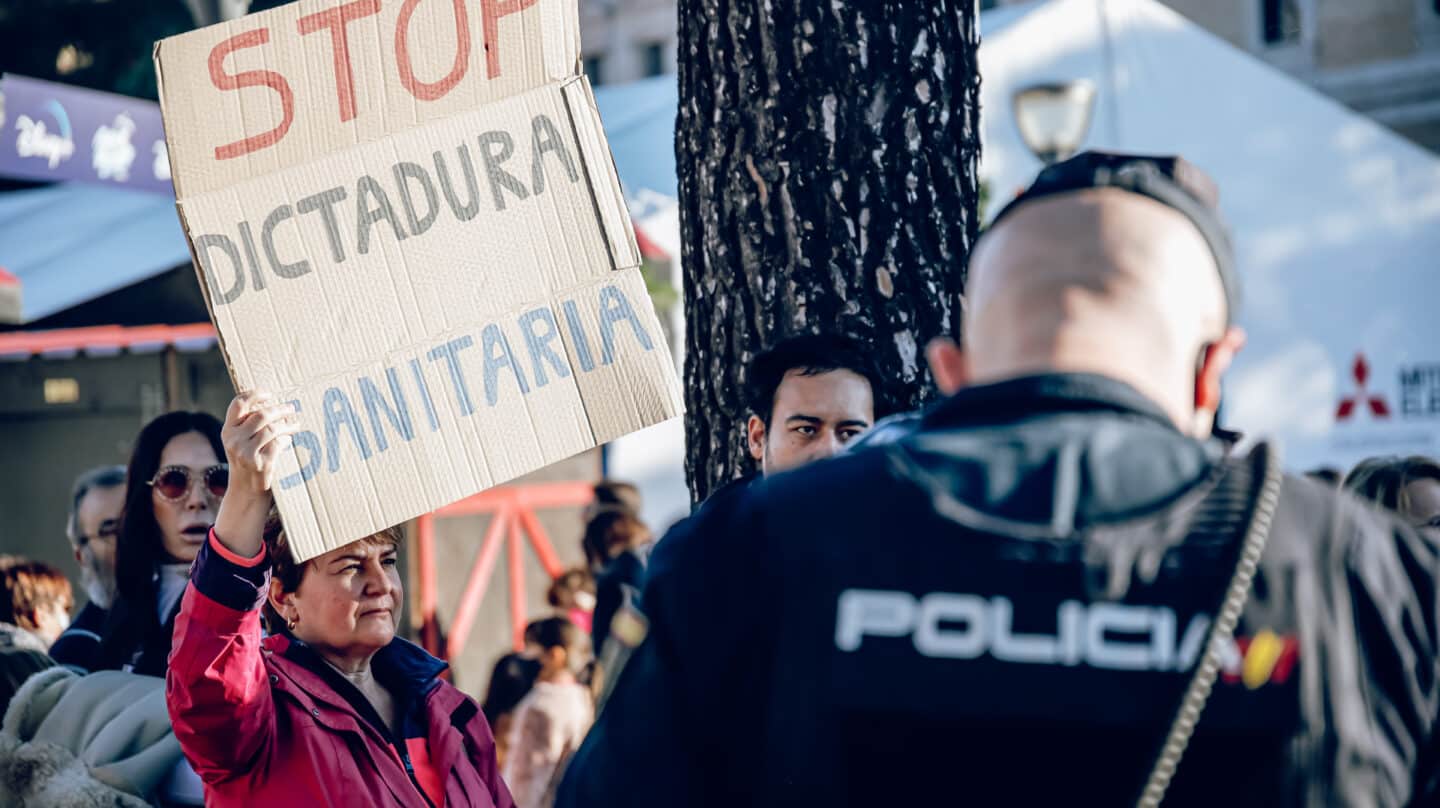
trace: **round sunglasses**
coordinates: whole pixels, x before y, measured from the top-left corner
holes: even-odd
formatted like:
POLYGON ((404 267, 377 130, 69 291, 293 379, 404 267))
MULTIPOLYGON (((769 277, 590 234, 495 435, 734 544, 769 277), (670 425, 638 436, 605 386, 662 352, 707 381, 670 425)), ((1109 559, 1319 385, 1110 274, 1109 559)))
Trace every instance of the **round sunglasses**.
POLYGON ((224 497, 228 486, 229 473, 227 464, 218 464, 205 469, 196 479, 192 479, 192 471, 186 466, 171 466, 160 468, 148 483, 162 498, 172 501, 178 501, 184 498, 190 489, 193 482, 203 481, 202 491, 217 499, 224 497))

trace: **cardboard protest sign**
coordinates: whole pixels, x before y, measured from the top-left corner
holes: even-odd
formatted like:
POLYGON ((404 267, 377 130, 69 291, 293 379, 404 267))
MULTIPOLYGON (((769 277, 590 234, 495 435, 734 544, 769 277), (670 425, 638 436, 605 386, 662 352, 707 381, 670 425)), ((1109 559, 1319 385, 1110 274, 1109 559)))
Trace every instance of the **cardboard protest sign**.
POLYGON ((156 63, 179 212, 237 389, 268 389, 298 404, 303 430, 286 456, 275 494, 298 557, 305 559, 681 412, 680 388, 641 275, 639 254, 588 83, 579 73, 576 0, 303 1, 162 41, 156 46, 156 63))

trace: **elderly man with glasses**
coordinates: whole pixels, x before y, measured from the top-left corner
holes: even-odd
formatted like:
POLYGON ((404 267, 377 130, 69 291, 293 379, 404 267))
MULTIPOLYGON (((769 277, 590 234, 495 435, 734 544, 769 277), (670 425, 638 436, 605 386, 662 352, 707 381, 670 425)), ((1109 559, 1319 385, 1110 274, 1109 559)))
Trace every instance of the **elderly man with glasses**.
POLYGON ((66 532, 81 572, 81 580, 89 602, 50 649, 51 657, 61 664, 84 671, 92 670, 99 647, 101 630, 114 595, 116 539, 124 498, 125 466, 115 465, 91 469, 80 475, 73 486, 66 526, 66 532))

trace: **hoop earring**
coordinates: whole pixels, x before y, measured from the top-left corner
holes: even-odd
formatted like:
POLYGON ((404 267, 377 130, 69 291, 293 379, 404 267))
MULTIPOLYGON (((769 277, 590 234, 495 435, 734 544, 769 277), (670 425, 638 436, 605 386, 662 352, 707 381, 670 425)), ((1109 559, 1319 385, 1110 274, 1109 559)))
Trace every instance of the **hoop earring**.
POLYGON ((293 633, 298 622, 298 617, 296 618, 287 620, 287 629, 293 633))

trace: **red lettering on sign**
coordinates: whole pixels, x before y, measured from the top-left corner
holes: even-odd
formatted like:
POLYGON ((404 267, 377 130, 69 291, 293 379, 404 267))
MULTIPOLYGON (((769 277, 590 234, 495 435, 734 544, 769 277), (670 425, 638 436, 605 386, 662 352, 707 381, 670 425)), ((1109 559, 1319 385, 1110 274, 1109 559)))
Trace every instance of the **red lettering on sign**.
POLYGON ((348 24, 353 21, 378 14, 381 8, 379 0, 354 0, 343 5, 299 18, 298 25, 301 34, 309 34, 326 29, 330 29, 336 88, 341 122, 351 120, 357 115, 353 73, 348 38, 348 24))
POLYGON ((408 44, 408 31, 411 18, 421 0, 405 0, 399 12, 395 36, 395 47, 401 83, 412 95, 421 100, 432 101, 443 97, 460 82, 468 71, 471 43, 465 0, 453 0, 457 40, 456 55, 453 67, 447 75, 435 82, 424 82, 415 77, 408 44))
POLYGON ((498 47, 499 35, 498 31, 500 18, 517 13, 534 5, 538 0, 482 0, 482 8, 484 39, 484 47, 486 54, 487 74, 490 79, 497 78, 501 73, 500 58, 498 47))
POLYGON ((223 41, 214 48, 208 58, 210 76, 214 86, 223 91, 236 90, 248 87, 268 87, 281 96, 282 119, 275 129, 215 148, 216 160, 232 159, 275 144, 286 134, 294 120, 295 112, 294 95, 286 79, 278 72, 267 70, 246 71, 233 75, 227 73, 224 68, 224 60, 232 51, 265 45, 269 38, 269 29, 262 28, 240 34, 223 41))

